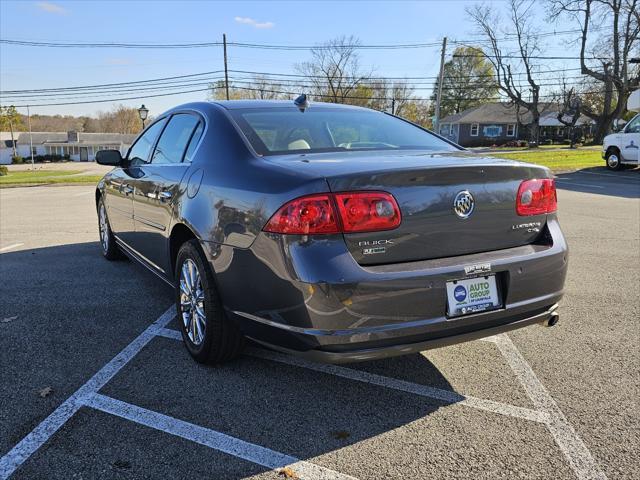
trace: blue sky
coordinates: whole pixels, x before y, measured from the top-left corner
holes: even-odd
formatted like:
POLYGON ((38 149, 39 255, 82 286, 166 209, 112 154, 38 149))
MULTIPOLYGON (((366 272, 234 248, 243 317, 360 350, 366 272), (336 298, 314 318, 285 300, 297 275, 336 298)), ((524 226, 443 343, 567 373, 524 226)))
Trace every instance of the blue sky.
MULTIPOLYGON (((355 35, 365 44, 373 44, 440 41, 443 37, 467 39, 477 36, 464 8, 475 3, 470 1, 420 1, 412 2, 390 1, 263 2, 121 1, 19 1, 1 0, 0 5, 0 36, 6 39, 92 42, 151 42, 172 43, 220 41, 224 31, 229 41, 281 44, 314 44, 342 35, 355 35)), ((132 81, 217 70, 223 67, 222 49, 218 47, 194 49, 157 50, 139 49, 63 49, 20 46, 1 44, 0 49, 0 90, 37 89, 132 81)), ((438 70, 439 47, 406 50, 361 51, 361 63, 383 76, 435 76, 438 70)), ((309 58, 306 51, 266 51, 234 47, 229 49, 229 69, 289 73, 294 72, 294 65, 309 58)), ((138 106, 144 102, 154 115, 176 104, 206 98, 205 91, 175 96, 124 101, 125 105, 138 106)), ((112 108, 111 103, 33 108, 32 112, 47 114, 91 114, 112 108)), ((545 54, 576 52, 560 43, 563 39, 550 38, 545 54)), ((541 7, 535 14, 542 31, 553 31, 554 25, 543 24, 544 12, 541 7)), ((498 9, 504 8, 504 2, 491 2, 498 9)), ((419 91, 420 96, 428 97, 430 91, 419 91)), ((558 67, 557 63, 548 63, 544 68, 558 67)), ((560 30, 574 27, 563 25, 560 30)))

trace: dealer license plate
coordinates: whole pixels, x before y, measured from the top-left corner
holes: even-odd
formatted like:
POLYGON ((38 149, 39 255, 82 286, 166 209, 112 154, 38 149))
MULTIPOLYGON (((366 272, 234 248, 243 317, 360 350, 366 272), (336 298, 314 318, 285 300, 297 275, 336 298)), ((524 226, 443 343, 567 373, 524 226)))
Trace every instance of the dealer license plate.
POLYGON ((496 284, 495 275, 491 275, 447 282, 448 314, 450 317, 480 312, 493 309, 499 308, 501 305, 496 284))

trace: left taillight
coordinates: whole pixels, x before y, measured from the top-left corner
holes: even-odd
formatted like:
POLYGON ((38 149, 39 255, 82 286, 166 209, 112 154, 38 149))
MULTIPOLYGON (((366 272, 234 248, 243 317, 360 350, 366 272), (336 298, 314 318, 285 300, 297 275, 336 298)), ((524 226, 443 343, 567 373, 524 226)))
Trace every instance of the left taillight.
POLYGON ((516 211, 519 216, 527 216, 554 213, 557 209, 557 197, 555 183, 554 179, 530 179, 522 182, 519 187, 516 199, 516 211))
POLYGON ((401 224, 401 212, 395 199, 391 194, 384 192, 341 192, 333 194, 330 193, 300 197, 285 204, 272 216, 263 229, 265 232, 287 234, 319 234, 370 232, 394 229, 401 224))

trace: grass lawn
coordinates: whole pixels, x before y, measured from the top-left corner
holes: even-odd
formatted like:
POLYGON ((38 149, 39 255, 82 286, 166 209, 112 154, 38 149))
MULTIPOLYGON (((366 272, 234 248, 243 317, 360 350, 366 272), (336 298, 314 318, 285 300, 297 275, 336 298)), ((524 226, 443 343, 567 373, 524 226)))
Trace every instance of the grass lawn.
POLYGON ((100 175, 79 175, 83 171, 73 170, 43 170, 41 171, 9 171, 8 175, 0 176, 0 187, 20 185, 31 185, 54 184, 63 183, 86 184, 94 184, 98 182, 102 176, 100 175))
POLYGON ((496 157, 527 162, 542 165, 556 171, 560 171, 575 170, 588 167, 603 166, 605 161, 602 159, 600 150, 564 150, 546 151, 543 149, 535 149, 501 154, 490 154, 496 157))

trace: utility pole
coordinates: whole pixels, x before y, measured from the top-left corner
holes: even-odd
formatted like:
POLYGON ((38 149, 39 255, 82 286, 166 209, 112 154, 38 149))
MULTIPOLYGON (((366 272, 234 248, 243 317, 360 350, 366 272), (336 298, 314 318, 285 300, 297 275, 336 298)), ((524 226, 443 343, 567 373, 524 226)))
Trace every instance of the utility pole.
POLYGON ((29 133, 30 145, 31 160, 32 166, 32 170, 34 167, 34 157, 33 150, 32 131, 30 113, 30 109, 28 105, 27 104, 28 120, 29 133))
POLYGON ((434 129, 435 133, 439 134, 440 115, 441 105, 441 101, 443 85, 444 75, 444 67, 446 51, 447 41, 447 37, 444 37, 442 47, 440 68, 438 86, 437 97, 436 101, 435 112, 434 129))
POLYGON ((229 100, 229 87, 228 74, 227 53, 227 49, 226 34, 223 34, 223 40, 224 62, 225 84, 226 95, 226 99, 229 100))

